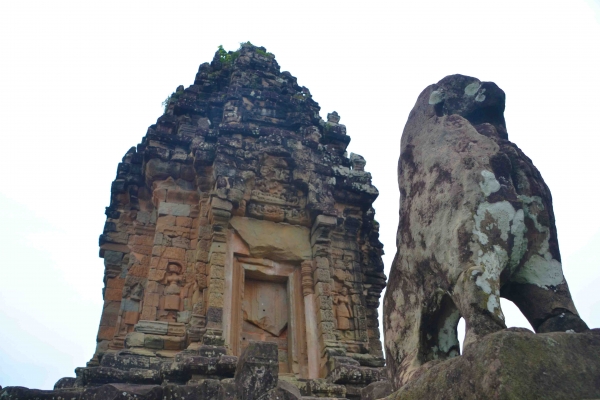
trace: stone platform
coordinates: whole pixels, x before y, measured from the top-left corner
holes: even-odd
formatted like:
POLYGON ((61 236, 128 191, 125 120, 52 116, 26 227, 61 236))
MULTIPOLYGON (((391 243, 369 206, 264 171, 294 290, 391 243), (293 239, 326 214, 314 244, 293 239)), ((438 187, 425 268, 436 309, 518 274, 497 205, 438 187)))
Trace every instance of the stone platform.
POLYGON ((240 357, 226 355, 226 347, 204 345, 195 350, 188 349, 180 352, 173 358, 162 358, 145 354, 143 350, 124 350, 104 355, 99 366, 76 368, 76 378, 62 378, 55 385, 54 390, 40 390, 21 387, 6 387, 0 393, 0 400, 32 399, 65 399, 84 400, 135 399, 140 400, 193 398, 198 399, 262 399, 360 398, 360 389, 371 383, 384 378, 380 368, 361 367, 356 361, 339 356, 330 379, 298 379, 290 374, 279 375, 278 349, 276 343, 262 342, 251 342, 240 357))

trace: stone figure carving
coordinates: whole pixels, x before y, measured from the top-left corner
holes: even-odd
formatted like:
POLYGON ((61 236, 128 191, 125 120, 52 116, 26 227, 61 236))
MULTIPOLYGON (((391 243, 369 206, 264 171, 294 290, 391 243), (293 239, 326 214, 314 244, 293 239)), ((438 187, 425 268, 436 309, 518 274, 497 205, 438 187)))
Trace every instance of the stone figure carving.
POLYGON ((515 302, 537 332, 587 330, 586 324, 579 318, 563 274, 550 191, 532 162, 508 137, 503 116, 505 95, 495 84, 454 74, 427 88, 421 94, 409 117, 401 139, 401 152, 398 174, 401 197, 400 220, 397 237, 398 251, 392 267, 384 303, 384 332, 389 372, 396 388, 405 383, 419 366, 428 361, 457 355, 459 351, 456 328, 461 315, 466 321, 466 347, 483 336, 506 327, 500 304, 500 296, 515 302))
POLYGON ((366 164, 366 160, 360 155, 351 152, 350 156, 350 160, 352 167, 353 170, 358 171, 364 171, 365 166, 366 164))
POLYGON ((165 294, 180 294, 181 290, 179 285, 182 281, 183 277, 181 274, 181 266, 174 263, 170 263, 167 268, 167 272, 165 280, 166 282, 165 294))
POLYGON ((350 319, 352 315, 350 308, 350 301, 348 295, 348 289, 344 286, 341 291, 334 299, 334 303, 336 306, 336 311, 337 329, 342 331, 351 329, 350 324, 350 319))
MULTIPOLYGON (((195 280, 192 285, 190 291, 192 294, 192 303, 193 307, 196 307, 196 305, 203 302, 202 293, 198 284, 196 280, 195 280)), ((203 303, 202 305, 202 310, 203 308, 203 303)))
POLYGON ((333 113, 328 113, 327 118, 327 122, 333 124, 338 124, 340 120, 340 118, 339 114, 335 111, 331 112, 333 113))
POLYGON ((182 289, 180 285, 183 283, 184 279, 182 272, 182 268, 179 264, 171 263, 167 267, 167 272, 165 278, 165 288, 164 292, 166 296, 164 302, 164 309, 170 311, 179 311, 181 306, 181 295, 182 289))

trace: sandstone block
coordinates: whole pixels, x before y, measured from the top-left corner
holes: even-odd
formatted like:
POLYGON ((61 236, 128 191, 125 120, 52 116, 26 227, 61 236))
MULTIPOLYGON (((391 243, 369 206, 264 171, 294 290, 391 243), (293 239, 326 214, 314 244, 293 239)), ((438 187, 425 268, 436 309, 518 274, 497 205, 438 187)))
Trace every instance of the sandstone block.
POLYGON ((221 279, 211 279, 210 282, 210 287, 209 289, 218 293, 224 293, 225 287, 225 281, 221 279))
POLYGON ((190 214, 190 205, 186 204, 182 204, 163 202, 159 205, 158 210, 159 216, 168 215, 179 217, 188 217, 190 214))
POLYGON ((106 288, 105 293, 104 300, 109 301, 120 301, 122 297, 122 290, 118 289, 106 288))
POLYGON ((319 309, 317 312, 317 321, 320 322, 331 322, 335 321, 335 318, 332 310, 327 310, 319 309))
POLYGON ((138 312, 140 311, 124 311, 122 315, 123 322, 130 325, 134 325, 138 322, 140 313, 138 312))
POLYGON ((255 218, 259 219, 263 219, 267 221, 278 222, 283 222, 285 218, 285 211, 282 207, 274 205, 255 203, 253 202, 247 205, 247 212, 249 216, 255 218))
POLYGON ((212 229, 210 225, 206 225, 204 226, 200 226, 198 231, 198 235, 199 239, 210 240, 212 236, 212 229))
POLYGON ((328 258, 324 257, 315 257, 315 261, 314 259, 315 264, 315 268, 329 270, 330 264, 328 258))
POLYGON ((102 326, 102 324, 99 328, 98 336, 98 340, 111 340, 114 336, 115 330, 115 326, 102 326))
POLYGON ((333 301, 331 296, 316 296, 316 302, 317 308, 327 310, 332 310, 333 308, 333 301))
POLYGON ((182 261, 185 260, 185 250, 181 248, 173 247, 166 247, 164 251, 161 255, 163 257, 170 260, 178 260, 182 261))
POLYGON ((132 245, 134 246, 130 246, 131 250, 132 253, 136 253, 138 255, 151 255, 152 253, 153 248, 152 246, 138 245, 132 245))
POLYGON ((148 278, 149 280, 154 281, 163 281, 165 277, 167 271, 163 270, 153 269, 149 269, 148 278))
POLYGON ((192 227, 192 219, 188 217, 176 217, 176 226, 178 226, 188 228, 192 227))
POLYGON ((186 238, 178 237, 174 238, 173 237, 172 243, 173 247, 176 247, 184 249, 188 249, 191 247, 190 244, 190 240, 186 238))
POLYGON ((164 306, 165 310, 170 310, 179 311, 180 307, 180 297, 177 295, 168 295, 164 297, 164 306))
POLYGON ((315 379, 307 382, 307 391, 313 396, 319 397, 338 398, 346 398, 346 390, 344 386, 334 384, 323 379, 315 379))
POLYGON ((124 253, 115 251, 107 250, 104 253, 104 260, 105 264, 118 265, 120 265, 123 258, 124 253))
POLYGON ((196 262, 195 265, 195 270, 196 274, 201 274, 206 275, 207 268, 206 267, 206 263, 200 262, 196 262))
POLYGON ((215 196, 211 198, 211 207, 215 209, 218 209, 227 211, 231 211, 233 207, 232 203, 228 201, 223 200, 215 196))
POLYGON ((145 293, 147 294, 150 293, 159 293, 161 289, 159 283, 155 281, 148 281, 145 293))
POLYGON ((140 310, 140 302, 137 300, 127 299, 123 299, 121 302, 121 310, 126 311, 135 312, 139 312, 140 310))
POLYGON ((153 246, 153 238, 152 236, 142 235, 134 235, 130 237, 130 245, 132 245, 153 246))
POLYGON ((154 349, 164 349, 164 341, 162 336, 147 334, 144 338, 144 346, 145 348, 154 349))
POLYGON ((145 334, 140 332, 132 332, 127 334, 125 341, 125 345, 127 348, 138 347, 143 347, 145 343, 145 334))
POLYGON ((319 332, 321 332, 325 334, 333 334, 336 328, 335 323, 331 321, 323 321, 318 324, 319 330, 319 332))
POLYGON ((251 342, 239 358, 234 378, 236 390, 236 397, 241 400, 251 400, 258 399, 277 386, 279 366, 277 345, 275 343, 261 342, 251 342))
MULTIPOLYGON (((186 332, 185 324, 181 323, 177 323, 169 322, 168 327, 167 335, 170 336, 185 336, 186 332)), ((183 312, 178 313, 182 315, 183 312)))
POLYGON ((131 276, 140 277, 147 277, 149 272, 149 265, 145 265, 135 264, 129 268, 128 274, 131 276))
POLYGON ((117 278, 111 278, 113 279, 108 279, 106 282, 106 287, 112 289, 117 289, 122 290, 125 285, 125 279, 117 278))
MULTIPOLYGON (((177 313, 177 322, 182 323, 189 323, 192 316, 191 311, 181 311, 177 313)), ((184 330, 184 335, 185 333, 185 328, 184 330)), ((168 334, 171 335, 171 333, 168 334)))
POLYGON ((316 268, 313 274, 313 278, 315 282, 320 282, 327 283, 331 282, 331 279, 330 272, 328 269, 316 268))
POLYGON ((230 222, 232 226, 236 231, 248 245, 253 256, 258 257, 266 257, 274 260, 295 261, 300 261, 312 258, 312 252, 309 241, 309 230, 304 227, 295 226, 284 224, 278 224, 273 222, 256 220, 244 217, 233 217, 230 222))
POLYGON ((102 316, 101 318, 100 325, 107 326, 114 326, 116 325, 119 314, 121 302, 119 301, 105 301, 104 303, 102 316))
POLYGON ((321 296, 331 296, 332 292, 331 291, 331 287, 330 283, 324 282, 319 282, 315 284, 315 294, 321 296))
POLYGON ((104 235, 104 239, 108 242, 120 244, 127 244, 129 241, 129 234, 126 232, 108 232, 104 235))
POLYGON ((168 331, 168 322, 159 321, 140 320, 133 329, 137 332, 144 333, 154 335, 167 335, 168 331))
MULTIPOLYGON (((160 372, 155 370, 137 369, 131 368, 125 376, 125 380, 129 383, 131 383, 137 386, 147 386, 153 384, 158 384, 162 381, 160 372)), ((153 389, 157 387, 154 385, 153 389)), ((134 398, 138 397, 134 395, 134 398)))
POLYGON ((225 270, 223 266, 219 265, 211 265, 210 268, 209 275, 210 279, 222 280, 225 279, 225 270))
POLYGON ((171 215, 164 215, 157 218, 157 230, 160 231, 164 230, 166 228, 171 227, 176 225, 176 220, 177 216, 171 215))
POLYGON ((181 350, 185 348, 186 341, 185 337, 173 336, 165 336, 164 338, 163 336, 164 349, 167 350, 181 350))
POLYGON ((157 307, 155 306, 150 306, 144 305, 142 311, 140 318, 141 319, 148 320, 152 320, 156 318, 157 307))
MULTIPOLYGON (((133 352, 128 351, 127 354, 107 353, 102 357, 101 364, 102 366, 114 368, 122 370, 137 369, 146 369, 159 370, 163 361, 157 357, 140 355, 133 352)), ((149 354, 153 356, 153 353, 149 354)))
POLYGON ((211 307, 221 308, 224 306, 224 302, 223 293, 221 292, 215 292, 211 290, 209 293, 209 298, 208 305, 211 307))
POLYGON ((145 211, 138 211, 137 215, 136 216, 136 221, 141 222, 139 223, 146 224, 151 223, 152 217, 152 213, 145 211))
POLYGON ((166 201, 170 203, 189 204, 190 205, 198 203, 199 199, 198 193, 190 191, 172 190, 167 190, 166 201))
POLYGON ((158 293, 146 293, 146 294, 144 298, 144 306, 158 307, 159 306, 159 302, 160 296, 158 293))
MULTIPOLYGON (((219 252, 211 251, 214 249, 211 249, 210 263, 211 265, 224 266, 225 262, 225 253, 223 252, 219 252)), ((225 246, 214 246, 213 244, 213 247, 218 247, 219 251, 222 249, 225 249, 225 246)))

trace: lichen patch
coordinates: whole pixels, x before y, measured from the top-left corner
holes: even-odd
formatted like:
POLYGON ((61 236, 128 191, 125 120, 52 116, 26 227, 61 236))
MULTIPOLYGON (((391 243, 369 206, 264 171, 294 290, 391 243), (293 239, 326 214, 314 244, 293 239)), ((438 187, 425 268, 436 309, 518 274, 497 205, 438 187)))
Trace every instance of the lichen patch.
POLYGON ((511 227, 511 233, 514 237, 513 242, 513 246, 511 251, 510 264, 510 271, 513 272, 519 264, 522 258, 527 250, 528 241, 525 235, 527 231, 527 228, 524 221, 524 210, 517 210, 513 219, 511 227))
POLYGON ((484 181, 480 183, 480 187, 486 197, 493 193, 497 192, 501 188, 500 184, 497 180, 493 172, 486 170, 482 170, 481 173, 484 179, 484 181))
POLYGON ((430 95, 428 104, 433 105, 437 104, 441 102, 445 99, 445 94, 441 91, 435 90, 437 91, 433 91, 430 95))
POLYGON ((474 96, 479 90, 481 86, 481 83, 477 81, 475 81, 465 87, 464 91, 465 95, 470 96, 474 96))
POLYGON ((513 206, 507 201, 500 201, 502 202, 492 203, 484 202, 479 205, 477 213, 474 217, 475 225, 473 229, 473 233, 482 245, 487 245, 489 240, 488 235, 483 232, 483 230, 490 230, 493 226, 490 225, 482 226, 482 223, 488 213, 496 223, 494 223, 501 233, 500 238, 507 242, 511 226, 510 225, 514 218, 516 213, 513 206))
POLYGON ((484 101, 486 97, 484 93, 486 90, 487 89, 482 89, 475 98, 475 101, 479 102, 483 102, 484 101))
POLYGON ((552 286, 557 286, 564 282, 564 278, 561 263, 554 259, 540 256, 539 254, 534 254, 515 275, 516 276, 512 279, 518 283, 527 284, 533 284, 545 289, 549 289, 552 286))

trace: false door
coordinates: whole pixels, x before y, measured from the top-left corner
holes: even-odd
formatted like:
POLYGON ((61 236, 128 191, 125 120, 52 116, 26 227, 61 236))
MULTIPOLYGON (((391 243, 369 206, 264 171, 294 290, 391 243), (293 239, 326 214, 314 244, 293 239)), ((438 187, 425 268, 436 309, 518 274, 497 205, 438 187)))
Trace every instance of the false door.
POLYGON ((240 347, 243 351, 250 341, 267 341, 277 343, 279 355, 279 373, 289 373, 288 346, 288 335, 289 307, 287 287, 287 281, 269 281, 246 278, 244 284, 242 307, 242 331, 240 337, 240 347))

